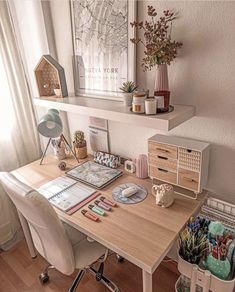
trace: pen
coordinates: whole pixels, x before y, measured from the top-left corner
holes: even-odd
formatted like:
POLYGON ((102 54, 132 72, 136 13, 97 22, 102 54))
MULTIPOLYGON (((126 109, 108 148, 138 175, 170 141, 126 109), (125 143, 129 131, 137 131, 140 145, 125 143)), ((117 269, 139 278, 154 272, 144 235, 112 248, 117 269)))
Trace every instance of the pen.
POLYGON ((109 211, 111 211, 111 207, 105 204, 105 203, 98 200, 97 200, 94 202, 95 204, 96 205, 104 210, 109 211))
POLYGON ((105 213, 102 209, 98 207, 93 205, 89 205, 88 208, 92 211, 98 214, 99 215, 104 216, 105 214, 105 213))
POLYGON ((99 222, 99 217, 98 217, 90 212, 84 209, 80 212, 84 215, 84 216, 92 220, 97 222, 98 220, 99 222))
POLYGON ((102 197, 101 195, 100 200, 106 204, 111 206, 114 207, 116 206, 116 203, 108 199, 106 199, 103 195, 102 197))

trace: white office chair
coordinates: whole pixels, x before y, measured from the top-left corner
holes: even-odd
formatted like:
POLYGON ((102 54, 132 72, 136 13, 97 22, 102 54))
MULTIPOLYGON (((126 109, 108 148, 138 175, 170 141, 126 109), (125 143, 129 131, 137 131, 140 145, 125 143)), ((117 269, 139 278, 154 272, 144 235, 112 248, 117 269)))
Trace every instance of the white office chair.
POLYGON ((3 187, 15 205, 20 215, 24 217, 27 220, 34 245, 39 254, 45 258, 50 264, 40 276, 40 280, 43 284, 49 280, 48 271, 51 268, 55 268, 62 273, 66 275, 69 275, 73 273, 75 269, 79 269, 79 272, 72 285, 68 291, 71 292, 75 291, 85 272, 88 271, 94 275, 97 281, 101 281, 110 291, 118 292, 119 290, 115 284, 103 276, 103 272, 104 262, 108 254, 108 250, 103 246, 97 242, 90 240, 88 241, 86 236, 80 232, 76 230, 76 239, 73 232, 72 246, 71 240, 63 225, 59 219, 55 211, 46 198, 45 198, 35 190, 24 184, 17 179, 12 174, 6 173, 1 173, 0 177, 3 187), (98 272, 91 265, 98 261, 101 263, 98 272))

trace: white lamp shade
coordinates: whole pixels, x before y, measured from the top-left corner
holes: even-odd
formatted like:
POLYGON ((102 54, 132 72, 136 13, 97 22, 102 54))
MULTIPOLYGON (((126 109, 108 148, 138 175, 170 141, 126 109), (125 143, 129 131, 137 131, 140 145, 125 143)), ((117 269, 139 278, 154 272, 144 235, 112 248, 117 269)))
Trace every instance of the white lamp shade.
POLYGON ((40 134, 45 137, 51 138, 55 138, 59 137, 62 133, 63 129, 63 126, 62 121, 59 115, 59 111, 55 109, 50 109, 41 119, 37 127, 40 134))

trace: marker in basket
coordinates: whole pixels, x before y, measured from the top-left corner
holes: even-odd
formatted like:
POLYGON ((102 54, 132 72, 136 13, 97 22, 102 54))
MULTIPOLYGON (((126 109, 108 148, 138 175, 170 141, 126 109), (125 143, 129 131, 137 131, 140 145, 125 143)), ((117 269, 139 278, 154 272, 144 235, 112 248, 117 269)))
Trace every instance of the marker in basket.
POLYGON ((101 201, 110 206, 115 207, 116 207, 117 204, 114 202, 108 199, 107 199, 103 196, 101 196, 100 199, 101 201))
POLYGON ((83 214, 83 215, 89 219, 90 219, 97 222, 99 221, 99 217, 98 217, 90 212, 84 209, 80 212, 83 214))
POLYGON ((99 215, 104 216, 105 214, 105 212, 100 208, 91 204, 91 205, 88 206, 89 209, 94 212, 98 214, 99 215))
POLYGON ((105 203, 98 200, 97 199, 94 203, 95 205, 103 209, 103 210, 110 211, 111 211, 111 207, 105 204, 105 203))

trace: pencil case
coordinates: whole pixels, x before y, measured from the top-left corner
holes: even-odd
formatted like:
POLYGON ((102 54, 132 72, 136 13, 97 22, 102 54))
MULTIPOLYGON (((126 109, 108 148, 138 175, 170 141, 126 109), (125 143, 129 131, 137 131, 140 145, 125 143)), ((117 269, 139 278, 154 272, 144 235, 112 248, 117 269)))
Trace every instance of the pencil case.
POLYGON ((100 151, 96 151, 94 155, 94 160, 95 162, 108 167, 113 168, 117 168, 120 164, 120 156, 104 152, 100 151))

